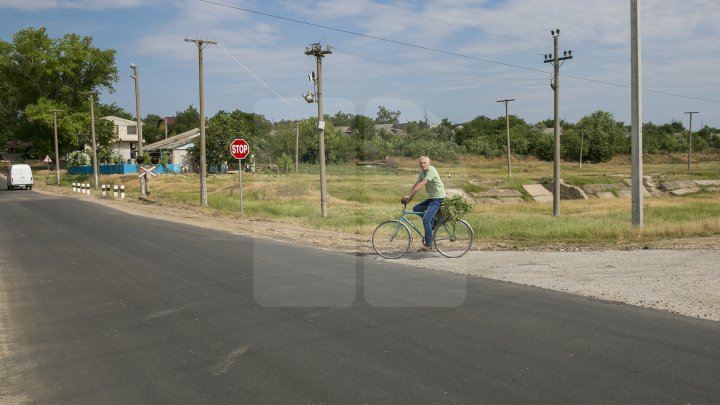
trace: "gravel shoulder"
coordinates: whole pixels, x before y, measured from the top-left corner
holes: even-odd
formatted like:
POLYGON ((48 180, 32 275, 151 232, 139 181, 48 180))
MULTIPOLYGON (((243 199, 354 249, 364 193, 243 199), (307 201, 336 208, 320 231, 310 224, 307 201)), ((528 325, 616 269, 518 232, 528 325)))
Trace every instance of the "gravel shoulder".
MULTIPOLYGON (((410 253, 393 262, 526 285, 624 303, 720 322, 720 235, 706 238, 686 238, 638 244, 629 243, 612 249, 604 249, 591 246, 547 246, 530 250, 514 250, 477 241, 473 251, 458 259, 447 259, 436 253, 410 253)), ((373 254, 368 235, 341 234, 282 223, 215 216, 212 211, 196 207, 175 206, 137 199, 114 200, 81 195, 64 188, 46 186, 36 191, 48 194, 59 194, 104 205, 133 214, 233 232, 237 234, 277 239, 325 249, 370 257, 374 260, 385 260, 373 254)))

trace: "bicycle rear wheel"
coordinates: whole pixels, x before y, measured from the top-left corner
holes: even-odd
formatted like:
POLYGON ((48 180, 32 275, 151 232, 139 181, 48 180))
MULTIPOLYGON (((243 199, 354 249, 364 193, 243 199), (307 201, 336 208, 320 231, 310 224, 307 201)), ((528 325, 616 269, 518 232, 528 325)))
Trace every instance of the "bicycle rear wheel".
POLYGON ((372 245, 377 254, 385 258, 391 259, 395 259, 400 257, 407 252, 412 240, 410 232, 406 225, 396 220, 389 220, 377 226, 372 235, 372 245))
POLYGON ((434 244, 438 252, 446 257, 453 258, 461 257, 470 250, 473 240, 473 231, 469 224, 463 220, 453 220, 451 219, 437 226, 434 232, 434 244))

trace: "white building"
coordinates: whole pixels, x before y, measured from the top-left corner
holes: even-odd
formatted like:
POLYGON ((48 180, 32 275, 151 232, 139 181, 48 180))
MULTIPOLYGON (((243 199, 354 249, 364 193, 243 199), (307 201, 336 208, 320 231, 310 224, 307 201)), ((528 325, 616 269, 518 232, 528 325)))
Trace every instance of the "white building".
POLYGON ((129 163, 130 159, 135 159, 135 153, 137 149, 138 138, 137 127, 137 122, 133 120, 130 120, 114 116, 100 117, 103 119, 112 122, 114 126, 115 139, 112 145, 113 151, 113 155, 117 156, 121 156, 124 162, 129 163))

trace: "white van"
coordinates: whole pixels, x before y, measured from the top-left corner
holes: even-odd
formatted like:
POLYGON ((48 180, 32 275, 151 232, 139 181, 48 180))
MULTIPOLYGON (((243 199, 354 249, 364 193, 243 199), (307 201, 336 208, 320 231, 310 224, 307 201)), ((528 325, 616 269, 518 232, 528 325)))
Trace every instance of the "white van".
POLYGON ((32 189, 33 182, 33 178, 31 169, 29 165, 25 164, 14 164, 9 167, 7 173, 7 188, 10 190, 20 187, 23 187, 27 189, 32 189))

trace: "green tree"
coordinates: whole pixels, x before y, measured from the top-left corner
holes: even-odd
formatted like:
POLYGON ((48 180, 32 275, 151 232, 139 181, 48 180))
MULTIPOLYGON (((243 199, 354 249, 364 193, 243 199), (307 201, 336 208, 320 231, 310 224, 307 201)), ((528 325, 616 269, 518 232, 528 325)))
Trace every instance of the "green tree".
MULTIPOLYGON (((235 160, 230 151, 230 145, 234 139, 240 138, 244 139, 249 143, 252 153, 256 155, 263 152, 272 125, 261 116, 236 110, 231 113, 220 111, 208 120, 207 124, 205 141, 206 147, 206 162, 209 167, 219 167, 223 164, 235 160)), ((199 141, 189 150, 197 164, 200 160, 199 141)))
POLYGON ((175 135, 191 130, 195 128, 199 128, 200 122, 200 115, 198 110, 191 104, 186 110, 176 112, 174 124, 168 124, 169 134, 175 135))
POLYGON ((376 123, 383 124, 398 124, 401 113, 400 111, 393 111, 389 110, 383 106, 379 106, 376 119, 376 123))
MULTIPOLYGON (((622 153, 626 153, 630 150, 629 145, 630 140, 626 135, 624 124, 615 121, 612 113, 601 111, 596 111, 590 115, 582 118, 576 125, 577 131, 584 131, 585 141, 587 145, 587 153, 584 153, 584 159, 590 160, 596 162, 608 161, 617 154, 622 153)), ((577 151, 574 156, 579 157, 577 151)))
MULTIPOLYGON (((113 85, 118 79, 114 50, 101 50, 92 46, 92 37, 81 37, 76 34, 67 34, 59 39, 53 39, 48 36, 45 29, 26 28, 14 34, 12 42, 0 41, 0 88, 3 93, 3 99, 0 103, 0 138, 9 139, 10 137, 43 145, 52 128, 43 117, 47 114, 42 107, 62 108, 64 117, 71 117, 76 113, 88 112, 88 99, 84 92, 92 90, 103 90, 114 91, 113 85)), ((69 137, 83 138, 79 133, 72 133, 69 137)), ((77 128, 63 128, 64 131, 77 128)))
POLYGON ((155 114, 148 114, 143 120, 143 128, 142 132, 143 138, 146 144, 151 144, 165 138, 164 123, 163 118, 155 114))

